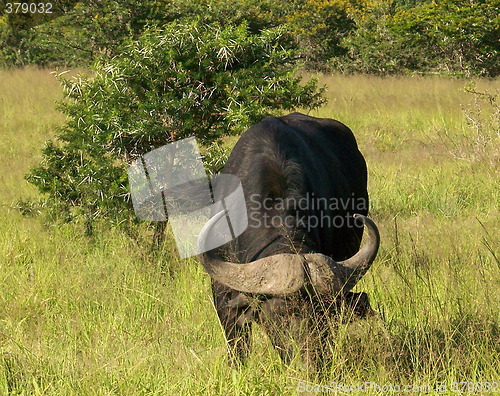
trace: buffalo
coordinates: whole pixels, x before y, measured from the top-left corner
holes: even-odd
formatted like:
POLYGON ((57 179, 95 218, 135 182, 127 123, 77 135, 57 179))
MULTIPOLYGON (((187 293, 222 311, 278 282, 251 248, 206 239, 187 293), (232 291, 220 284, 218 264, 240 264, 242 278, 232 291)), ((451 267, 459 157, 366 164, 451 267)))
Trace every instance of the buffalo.
MULTIPOLYGON (((240 181, 244 193, 248 226, 239 236, 217 248, 210 250, 206 242, 214 232, 214 227, 227 213, 223 210, 213 215, 203 228, 198 239, 201 263, 211 277, 213 294, 216 310, 225 333, 232 362, 243 362, 250 350, 251 323, 256 322, 263 327, 283 361, 288 364, 298 349, 302 354, 306 364, 316 367, 328 358, 328 349, 324 341, 332 334, 331 319, 341 312, 350 312, 350 318, 363 317, 374 314, 365 293, 354 293, 350 291, 367 271, 376 257, 380 241, 379 233, 373 221, 368 216, 367 168, 352 131, 340 122, 331 119, 311 117, 297 112, 281 117, 267 117, 247 130, 239 139, 220 174, 234 176, 240 181), (363 226, 367 227, 369 238, 360 249, 363 232, 363 226)), ((230 193, 230 187, 218 188, 221 197, 230 193)))

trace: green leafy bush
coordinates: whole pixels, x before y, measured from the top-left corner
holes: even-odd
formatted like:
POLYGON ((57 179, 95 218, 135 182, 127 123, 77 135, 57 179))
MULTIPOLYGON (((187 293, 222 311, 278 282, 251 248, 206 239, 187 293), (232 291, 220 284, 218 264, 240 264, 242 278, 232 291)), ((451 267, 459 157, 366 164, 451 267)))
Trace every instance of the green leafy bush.
POLYGON ((27 179, 47 195, 53 204, 66 206, 71 213, 93 219, 97 216, 130 216, 126 175, 126 165, 145 152, 183 138, 194 136, 203 144, 207 145, 228 135, 234 135, 273 112, 303 108, 315 108, 322 104, 323 100, 314 80, 302 84, 297 72, 295 46, 283 27, 263 31, 259 34, 251 34, 246 24, 222 28, 216 24, 210 26, 196 22, 187 24, 172 23, 161 29, 150 28, 137 40, 132 40, 122 47, 121 56, 95 63, 93 77, 80 76, 77 80, 61 78, 68 99, 60 106, 69 119, 60 130, 57 142, 49 142, 44 150, 42 164, 31 171, 27 179))
POLYGON ((289 8, 286 19, 292 30, 297 36, 300 43, 301 53, 306 61, 306 65, 309 69, 318 70, 328 70, 328 60, 334 57, 338 57, 345 54, 347 51, 346 47, 342 45, 342 39, 354 31, 355 27, 353 15, 354 9, 348 0, 296 0, 289 8))
POLYGON ((357 28, 354 33, 346 37, 341 44, 348 49, 347 57, 333 59, 333 63, 337 68, 350 72, 360 72, 374 74, 390 74, 419 72, 449 74, 463 76, 477 75, 496 76, 500 71, 498 38, 500 34, 499 0, 483 1, 448 0, 437 2, 422 2, 416 5, 396 5, 392 3, 382 2, 357 18, 357 28))
POLYGON ((110 57, 118 55, 124 41, 131 38, 137 39, 148 26, 161 26, 176 21, 198 20, 208 24, 237 25, 247 21, 249 30, 253 33, 258 33, 262 30, 278 26, 284 19, 279 17, 281 6, 270 0, 236 0, 232 2, 217 0, 202 0, 194 2, 183 0, 110 0, 92 1, 58 0, 53 3, 53 14, 7 14, 3 18, 8 28, 8 37, 2 34, 2 21, 0 18, 0 47, 8 49, 4 57, 0 51, 0 58, 6 66, 20 66, 28 64, 36 64, 40 66, 88 66, 99 56, 104 55, 110 57))

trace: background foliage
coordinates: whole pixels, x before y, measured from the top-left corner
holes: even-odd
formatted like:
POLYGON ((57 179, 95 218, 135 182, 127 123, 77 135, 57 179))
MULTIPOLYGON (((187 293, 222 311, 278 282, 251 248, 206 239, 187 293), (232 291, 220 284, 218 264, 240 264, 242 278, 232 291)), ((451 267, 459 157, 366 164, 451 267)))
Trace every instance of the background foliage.
MULTIPOLYGON (((93 1, 58 0, 55 4, 56 13, 49 17, 29 14, 0 14, 0 64, 5 66, 33 64, 42 65, 79 66, 88 65, 99 55, 110 57, 116 54, 123 41, 131 37, 136 38, 150 25, 161 26, 169 22, 196 19, 208 24, 217 23, 223 26, 238 25, 245 20, 252 33, 286 24, 288 29, 300 45, 300 52, 308 68, 319 70, 331 69, 335 70, 378 74, 431 73, 495 76, 499 74, 499 59, 498 38, 500 34, 499 0, 443 0, 438 2, 427 0, 385 0, 376 2, 369 0, 296 0, 285 2, 266 0, 237 0, 230 2, 219 0, 204 0, 193 2, 186 0, 131 0, 119 1, 111 0, 93 1)), ((0 13, 5 10, 0 5, 0 13)))
POLYGON ((498 11, 500 4, 498 0, 482 1, 446 0, 437 2, 419 2, 415 5, 398 5, 394 3, 382 2, 357 18, 357 30, 351 35, 347 36, 342 43, 348 50, 347 56, 332 60, 332 64, 345 71, 379 74, 391 74, 416 72, 425 73, 437 73, 462 76, 480 75, 495 76, 499 74, 499 54, 498 37, 500 37, 500 17, 498 11))

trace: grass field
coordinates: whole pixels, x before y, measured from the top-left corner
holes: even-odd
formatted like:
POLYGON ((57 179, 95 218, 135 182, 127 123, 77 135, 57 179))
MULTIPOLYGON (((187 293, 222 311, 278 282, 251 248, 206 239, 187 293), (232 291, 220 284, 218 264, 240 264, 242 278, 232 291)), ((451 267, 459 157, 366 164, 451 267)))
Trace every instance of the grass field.
MULTIPOLYGON (((47 70, 26 69, 0 72, 0 394, 29 395, 272 395, 293 394, 317 383, 355 385, 368 382, 380 385, 415 385, 412 394, 450 394, 458 382, 486 384, 500 381, 500 284, 498 216, 499 212, 499 116, 489 102, 463 90, 467 81, 435 78, 390 78, 330 76, 320 78, 328 87, 329 105, 316 113, 341 120, 352 128, 368 163, 372 213, 382 233, 382 246, 377 261, 355 290, 368 292, 380 318, 339 326, 331 346, 335 359, 326 379, 316 379, 304 371, 298 362, 284 367, 263 333, 257 328, 253 335, 254 351, 246 366, 235 370, 228 367, 224 338, 212 304, 208 277, 196 260, 179 261, 170 242, 160 253, 150 253, 148 236, 134 241, 113 229, 102 230, 92 239, 83 236, 81 224, 50 226, 33 217, 23 217, 16 207, 18 199, 36 198, 36 191, 22 177, 41 158, 40 149, 64 119, 54 108, 54 101, 63 96, 56 80, 47 70)), ((477 81, 476 90, 493 92, 500 88, 500 81, 477 81)), ((376 394, 373 384, 364 394, 376 394)))

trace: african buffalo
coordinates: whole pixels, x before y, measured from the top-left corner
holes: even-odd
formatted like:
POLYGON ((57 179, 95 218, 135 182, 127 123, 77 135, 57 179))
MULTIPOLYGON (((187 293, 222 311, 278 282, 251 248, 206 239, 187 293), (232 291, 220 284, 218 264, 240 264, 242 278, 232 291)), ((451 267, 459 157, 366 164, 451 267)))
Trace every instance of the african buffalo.
MULTIPOLYGON (((339 312, 340 307, 346 307, 359 318, 372 313, 365 293, 349 292, 366 272, 375 258, 379 245, 379 233, 374 223, 366 217, 368 210, 367 175, 366 164, 350 129, 338 121, 316 118, 298 113, 294 113, 280 117, 268 117, 246 131, 238 141, 221 173, 237 176, 243 188, 248 218, 248 227, 240 236, 216 249, 200 254, 200 260, 212 279, 212 288, 216 309, 227 338, 231 355, 237 361, 245 357, 249 350, 250 328, 252 320, 262 325, 285 363, 293 357, 293 344, 302 351, 307 363, 317 364, 326 357, 323 340, 331 333, 328 319, 339 312), (360 250, 364 224, 368 227, 369 239, 360 250)), ((199 235, 200 252, 205 251, 205 242, 213 231, 214 226, 226 213, 222 211, 212 216, 199 235)))

